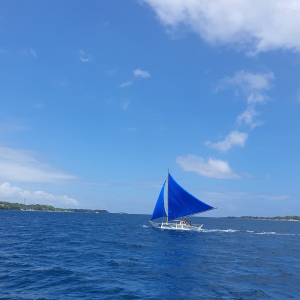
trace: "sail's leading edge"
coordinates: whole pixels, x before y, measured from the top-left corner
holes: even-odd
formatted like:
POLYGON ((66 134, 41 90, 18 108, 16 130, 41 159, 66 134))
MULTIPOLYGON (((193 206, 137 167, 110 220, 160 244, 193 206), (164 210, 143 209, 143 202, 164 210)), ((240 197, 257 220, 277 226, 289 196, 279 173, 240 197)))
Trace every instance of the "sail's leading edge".
POLYGON ((162 188, 159 196, 151 218, 151 220, 163 217, 166 217, 166 214, 164 206, 164 189, 166 181, 165 181, 162 188))

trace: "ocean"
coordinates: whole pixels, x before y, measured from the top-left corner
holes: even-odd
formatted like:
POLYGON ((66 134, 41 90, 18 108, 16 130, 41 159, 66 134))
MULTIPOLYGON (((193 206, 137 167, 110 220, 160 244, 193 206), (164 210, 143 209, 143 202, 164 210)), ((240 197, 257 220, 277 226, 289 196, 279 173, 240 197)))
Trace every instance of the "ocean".
POLYGON ((300 299, 300 222, 251 220, 239 219, 194 217, 190 218, 194 224, 203 224, 204 232, 186 232, 156 229, 149 226, 150 215, 75 213, 64 213, 0 211, 0 299, 184 299, 300 299))

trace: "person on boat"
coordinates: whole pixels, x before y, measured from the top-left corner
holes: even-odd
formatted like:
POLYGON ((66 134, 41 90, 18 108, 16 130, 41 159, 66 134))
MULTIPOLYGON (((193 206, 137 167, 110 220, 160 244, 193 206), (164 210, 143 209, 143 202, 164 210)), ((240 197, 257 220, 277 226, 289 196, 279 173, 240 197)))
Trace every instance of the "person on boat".
POLYGON ((186 217, 184 219, 185 224, 187 224, 188 221, 186 217))
POLYGON ((192 223, 191 220, 189 225, 192 226, 192 223))

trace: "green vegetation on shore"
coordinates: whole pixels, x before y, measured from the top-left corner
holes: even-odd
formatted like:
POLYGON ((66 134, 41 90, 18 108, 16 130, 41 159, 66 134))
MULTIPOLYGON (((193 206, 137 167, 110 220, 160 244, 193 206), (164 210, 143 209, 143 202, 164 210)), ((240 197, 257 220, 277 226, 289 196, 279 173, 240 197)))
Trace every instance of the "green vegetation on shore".
POLYGON ((27 205, 16 203, 12 203, 0 201, 0 210, 15 210, 24 211, 28 210, 35 211, 39 211, 60 212, 75 212, 96 213, 108 213, 108 211, 104 210, 81 209, 74 209, 72 208, 68 209, 56 208, 52 206, 48 205, 32 204, 34 205, 27 205))
POLYGON ((246 216, 242 216, 240 217, 227 217, 230 218, 243 219, 247 219, 264 220, 271 220, 288 221, 300 221, 300 217, 298 216, 286 216, 282 217, 278 216, 274 217, 260 217, 246 216))

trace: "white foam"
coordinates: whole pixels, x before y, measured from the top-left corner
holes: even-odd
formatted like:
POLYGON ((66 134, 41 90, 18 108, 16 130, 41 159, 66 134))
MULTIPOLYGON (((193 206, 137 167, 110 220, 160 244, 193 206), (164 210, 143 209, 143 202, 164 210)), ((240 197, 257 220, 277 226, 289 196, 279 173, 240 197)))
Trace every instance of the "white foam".
POLYGON ((297 235, 295 234, 277 234, 280 235, 297 235))
POLYGON ((255 234, 264 235, 296 235, 294 234, 283 233, 271 232, 263 232, 259 233, 255 233, 255 234))
MULTIPOLYGON (((256 232, 252 230, 248 230, 244 231, 245 230, 224 229, 199 229, 196 231, 204 233, 210 233, 216 232, 225 233, 244 232, 251 233, 249 234, 266 235, 283 235, 290 236, 299 235, 300 237, 300 234, 285 233, 269 232, 256 232)), ((171 228, 165 228, 163 229, 176 230, 176 228, 169 227, 171 228)), ((149 228, 151 226, 142 225, 141 227, 145 228, 149 228)))
POLYGON ((234 233, 232 232, 237 232, 240 230, 226 229, 228 230, 214 229, 209 230, 203 229, 200 231, 205 232, 227 232, 234 233))
MULTIPOLYGON (((270 232, 257 232, 250 230, 246 230, 247 233, 255 234, 260 235, 297 235, 295 234, 284 233, 270 232)), ((201 229, 201 232, 223 232, 228 233, 241 232, 243 231, 230 229, 225 230, 217 229, 213 229, 209 230, 205 229, 201 229)))

